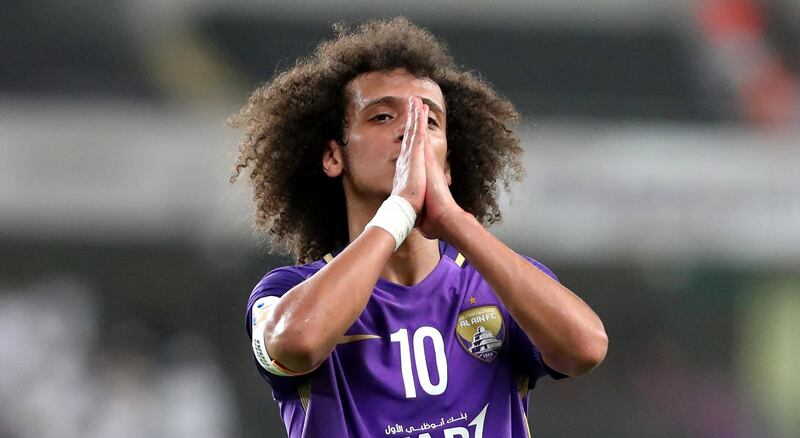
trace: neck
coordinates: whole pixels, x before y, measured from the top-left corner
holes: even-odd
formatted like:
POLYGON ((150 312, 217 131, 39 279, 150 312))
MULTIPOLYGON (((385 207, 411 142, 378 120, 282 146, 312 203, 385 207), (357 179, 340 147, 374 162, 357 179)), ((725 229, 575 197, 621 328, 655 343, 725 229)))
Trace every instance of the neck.
MULTIPOLYGON (((381 277, 394 283, 409 286, 417 284, 429 275, 437 265, 440 259, 438 240, 426 238, 415 228, 396 251, 392 255, 382 270, 381 277)), ((347 207, 349 238, 351 242, 362 233, 366 225, 374 216, 383 200, 374 200, 370 202, 350 202, 351 197, 348 197, 347 207)))
POLYGON ((392 255, 383 270, 381 276, 386 279, 395 283, 409 286, 417 284, 429 275, 440 261, 438 240, 426 238, 415 228, 399 248, 392 255))

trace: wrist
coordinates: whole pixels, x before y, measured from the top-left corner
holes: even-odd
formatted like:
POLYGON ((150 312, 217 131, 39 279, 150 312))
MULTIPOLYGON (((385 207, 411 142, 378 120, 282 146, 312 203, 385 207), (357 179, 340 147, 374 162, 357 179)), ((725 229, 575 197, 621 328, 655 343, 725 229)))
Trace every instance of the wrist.
POLYGON ((409 201, 403 197, 398 195, 390 195, 379 208, 372 220, 367 224, 365 228, 372 227, 378 227, 388 232, 395 239, 395 250, 399 247, 410 233, 414 226, 417 217, 417 213, 409 201))
POLYGON ((396 197, 401 199, 407 202, 409 206, 411 206, 415 214, 419 215, 420 212, 422 208, 421 206, 416 205, 412 197, 405 194, 397 194, 393 193, 389 196, 392 197, 396 197))
POLYGON ((469 237, 470 229, 475 226, 483 228, 473 215, 459 207, 446 211, 440 216, 439 223, 441 232, 439 234, 440 238, 457 247, 461 246, 462 240, 469 237))

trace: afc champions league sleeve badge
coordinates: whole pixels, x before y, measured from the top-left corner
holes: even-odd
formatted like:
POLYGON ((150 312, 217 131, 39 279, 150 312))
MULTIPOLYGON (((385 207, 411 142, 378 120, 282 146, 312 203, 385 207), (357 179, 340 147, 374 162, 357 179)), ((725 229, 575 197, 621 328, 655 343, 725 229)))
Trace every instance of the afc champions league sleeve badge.
POLYGON ((500 310, 495 306, 480 306, 459 313, 456 329, 457 338, 464 349, 474 357, 488 363, 493 362, 498 355, 505 338, 505 328, 500 310))

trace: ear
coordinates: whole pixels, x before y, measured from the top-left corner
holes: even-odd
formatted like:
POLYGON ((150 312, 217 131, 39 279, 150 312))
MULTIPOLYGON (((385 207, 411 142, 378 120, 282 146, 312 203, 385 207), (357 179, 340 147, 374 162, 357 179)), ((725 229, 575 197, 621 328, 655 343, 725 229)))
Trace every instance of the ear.
POLYGON ((325 146, 322 158, 322 164, 324 173, 329 177, 334 178, 340 176, 343 170, 342 145, 335 140, 329 140, 325 146))
POLYGON ((449 162, 449 161, 446 157, 445 162, 444 172, 446 180, 448 186, 452 186, 451 170, 449 162))

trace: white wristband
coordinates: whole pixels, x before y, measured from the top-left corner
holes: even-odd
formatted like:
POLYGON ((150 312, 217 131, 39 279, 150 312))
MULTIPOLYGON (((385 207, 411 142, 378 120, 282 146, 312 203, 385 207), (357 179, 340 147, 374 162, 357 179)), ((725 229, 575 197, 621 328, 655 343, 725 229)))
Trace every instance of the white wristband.
POLYGON ((378 210, 373 218, 365 227, 372 226, 382 228, 391 234, 395 240, 395 249, 396 251, 413 229, 417 215, 413 207, 407 200, 400 196, 393 195, 386 199, 378 210))

